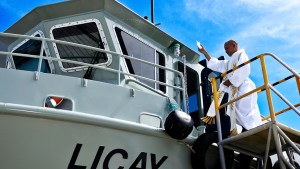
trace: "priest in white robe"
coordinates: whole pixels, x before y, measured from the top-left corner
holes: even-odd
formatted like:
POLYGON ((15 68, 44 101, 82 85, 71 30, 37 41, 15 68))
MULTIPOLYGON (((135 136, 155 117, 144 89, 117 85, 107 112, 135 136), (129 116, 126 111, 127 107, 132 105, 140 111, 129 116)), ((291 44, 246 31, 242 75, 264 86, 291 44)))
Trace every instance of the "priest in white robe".
MULTIPOLYGON (((230 116, 231 120, 231 130, 235 129, 235 122, 243 127, 243 131, 251 129, 258 126, 262 124, 260 114, 257 103, 257 93, 254 93, 239 100, 232 104, 227 106, 226 114, 230 116)), ((233 40, 229 40, 224 44, 224 48, 229 57, 231 57, 230 60, 219 60, 213 57, 211 57, 202 45, 197 49, 204 55, 208 61, 207 67, 215 71, 223 73, 249 60, 247 55, 244 49, 238 49, 238 44, 233 40)), ((225 92, 229 93, 229 100, 236 98, 245 94, 246 93, 251 91, 256 88, 255 84, 253 82, 249 77, 250 73, 250 64, 248 64, 232 72, 227 75, 227 79, 220 85, 220 89, 225 92)))

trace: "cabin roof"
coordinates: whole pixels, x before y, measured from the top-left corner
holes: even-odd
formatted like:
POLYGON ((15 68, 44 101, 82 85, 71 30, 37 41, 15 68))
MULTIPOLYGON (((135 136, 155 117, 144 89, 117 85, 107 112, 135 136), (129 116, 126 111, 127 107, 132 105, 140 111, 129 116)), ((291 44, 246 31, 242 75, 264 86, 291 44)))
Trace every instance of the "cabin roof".
POLYGON ((10 27, 4 32, 20 34, 24 34, 44 20, 48 20, 77 14, 95 11, 103 10, 107 11, 127 24, 148 36, 163 46, 167 48, 171 46, 175 42, 181 44, 181 53, 186 54, 188 60, 193 61, 199 58, 199 54, 194 51, 179 41, 175 39, 163 31, 147 20, 146 20, 135 13, 131 10, 114 0, 71 0, 58 3, 37 7, 31 11, 10 27))

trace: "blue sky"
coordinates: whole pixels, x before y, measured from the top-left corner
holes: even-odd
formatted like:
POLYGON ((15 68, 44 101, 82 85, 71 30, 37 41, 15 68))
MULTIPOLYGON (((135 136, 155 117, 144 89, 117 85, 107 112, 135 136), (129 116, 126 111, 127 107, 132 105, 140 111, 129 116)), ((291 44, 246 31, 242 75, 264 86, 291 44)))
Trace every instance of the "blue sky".
MULTIPOLYGON (((245 49, 250 59, 262 53, 267 52, 274 53, 298 72, 300 72, 300 60, 298 59, 300 54, 300 1, 290 0, 225 0, 169 0, 167 1, 155 1, 155 23, 161 23, 160 28, 167 33, 196 51, 197 51, 195 43, 196 40, 200 41, 211 55, 217 57, 223 55, 228 58, 223 48, 223 43, 230 39, 234 39, 239 43, 239 47, 245 49)), ((11 25, 35 7, 46 4, 58 2, 63 0, 32 0, 28 1, 20 0, 2 0, 0 4, 0 32, 4 31, 11 25)), ((300 103, 300 98, 294 78, 275 87, 279 91, 294 104, 300 103)), ((291 74, 268 56, 266 60, 270 83, 280 80, 291 74)), ((150 0, 118 0, 123 4, 141 16, 150 16, 150 0)), ((292 127, 300 130, 300 117, 294 111, 290 111, 277 117, 279 121, 292 127)), ((251 66, 251 77, 258 87, 263 84, 260 63, 256 61, 251 66)), ((258 94, 259 100, 259 106, 262 114, 267 115, 269 111, 265 96, 265 92, 258 94)), ((276 112, 288 106, 283 102, 273 93, 273 99, 275 111, 276 112)), ((202 54, 199 59, 205 59, 202 54)))

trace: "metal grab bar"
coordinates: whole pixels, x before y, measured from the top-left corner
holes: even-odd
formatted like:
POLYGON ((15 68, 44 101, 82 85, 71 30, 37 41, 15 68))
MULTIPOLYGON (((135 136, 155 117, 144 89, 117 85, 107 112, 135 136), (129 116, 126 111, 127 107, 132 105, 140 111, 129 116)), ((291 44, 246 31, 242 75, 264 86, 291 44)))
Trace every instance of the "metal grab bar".
MULTIPOLYGON (((0 36, 8 37, 13 38, 20 38, 37 40, 42 41, 40 56, 34 55, 16 53, 10 52, 6 52, 0 51, 0 56, 3 55, 10 55, 26 57, 37 58, 39 59, 38 69, 37 70, 35 79, 38 79, 39 74, 42 63, 42 59, 72 63, 84 66, 87 66, 112 72, 114 73, 118 73, 118 82, 120 82, 120 74, 126 75, 140 79, 141 79, 159 84, 170 87, 174 89, 180 90, 185 95, 187 91, 185 90, 184 86, 179 87, 177 86, 170 85, 156 80, 151 79, 141 76, 123 72, 120 69, 120 65, 118 70, 113 69, 104 67, 100 67, 99 64, 97 65, 90 64, 81 62, 64 59, 53 58, 51 57, 46 57, 42 56, 43 52, 44 45, 46 42, 50 42, 77 47, 86 49, 105 53, 110 54, 113 56, 117 56, 119 58, 119 62, 121 57, 132 60, 135 60, 142 63, 171 72, 178 75, 182 81, 181 84, 184 85, 184 78, 183 74, 179 71, 172 69, 156 64, 140 59, 125 55, 115 52, 109 51, 102 49, 81 44, 80 44, 58 40, 50 39, 42 37, 36 37, 32 36, 15 34, 11 33, 0 33, 0 36)), ((186 112, 187 110, 186 99, 187 98, 183 97, 183 102, 185 110, 186 112)))
POLYGON ((146 88, 147 89, 152 91, 153 92, 158 93, 156 94, 160 95, 164 97, 168 97, 168 96, 160 92, 145 84, 141 82, 134 79, 126 79, 125 83, 128 84, 129 82, 133 82, 138 84, 146 88))

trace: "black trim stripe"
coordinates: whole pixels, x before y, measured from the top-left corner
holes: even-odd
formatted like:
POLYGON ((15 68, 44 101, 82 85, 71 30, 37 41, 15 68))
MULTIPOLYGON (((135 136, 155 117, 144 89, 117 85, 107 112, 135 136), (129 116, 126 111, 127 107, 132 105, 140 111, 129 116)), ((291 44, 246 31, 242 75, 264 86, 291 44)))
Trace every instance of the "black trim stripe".
MULTIPOLYGON (((294 77, 296 75, 291 75, 287 77, 276 82, 270 85, 275 86, 288 80, 294 77)), ((265 89, 266 88, 262 89, 261 91, 258 92, 263 92, 265 89)))
POLYGON ((225 76, 230 73, 234 71, 239 68, 240 68, 249 63, 254 61, 259 58, 260 58, 261 55, 257 56, 241 64, 226 72, 225 72, 215 78, 218 79, 225 76))

